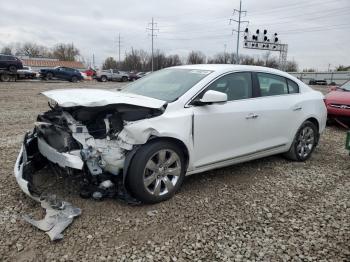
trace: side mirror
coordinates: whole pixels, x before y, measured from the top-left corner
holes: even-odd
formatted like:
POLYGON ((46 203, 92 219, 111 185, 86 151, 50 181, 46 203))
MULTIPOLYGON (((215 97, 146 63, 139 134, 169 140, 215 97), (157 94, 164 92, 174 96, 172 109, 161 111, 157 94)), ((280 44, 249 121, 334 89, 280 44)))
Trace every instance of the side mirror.
POLYGON ((220 92, 212 90, 208 90, 203 96, 202 99, 199 100, 201 104, 209 104, 216 103, 227 102, 228 99, 227 94, 220 92))

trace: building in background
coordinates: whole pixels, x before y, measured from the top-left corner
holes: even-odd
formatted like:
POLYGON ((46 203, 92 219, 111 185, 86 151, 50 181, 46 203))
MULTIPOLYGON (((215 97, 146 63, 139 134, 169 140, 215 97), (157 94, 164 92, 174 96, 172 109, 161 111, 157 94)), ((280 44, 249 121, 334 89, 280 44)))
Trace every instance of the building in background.
POLYGON ((79 70, 83 70, 87 67, 81 62, 75 61, 61 61, 57 59, 45 58, 39 57, 41 58, 37 58, 22 56, 18 56, 22 61, 23 62, 23 66, 27 66, 32 68, 33 71, 38 71, 41 69, 45 68, 66 67, 73 68, 79 70))

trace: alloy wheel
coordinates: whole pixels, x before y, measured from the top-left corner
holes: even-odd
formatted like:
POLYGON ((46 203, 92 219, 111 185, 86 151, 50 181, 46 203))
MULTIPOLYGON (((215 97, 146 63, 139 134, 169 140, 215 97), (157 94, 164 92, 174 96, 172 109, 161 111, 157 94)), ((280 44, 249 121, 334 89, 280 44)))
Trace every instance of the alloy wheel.
POLYGON ((307 158, 310 153, 312 152, 314 145, 315 139, 315 135, 314 131, 311 127, 307 126, 301 130, 301 131, 298 138, 297 145, 297 154, 302 158, 307 158))
POLYGON ((168 149, 162 149, 154 154, 147 162, 144 171, 143 178, 143 182, 146 190, 151 194, 155 196, 161 196, 172 192, 176 185, 179 180, 181 173, 181 162, 180 158, 177 153, 172 150, 168 149))

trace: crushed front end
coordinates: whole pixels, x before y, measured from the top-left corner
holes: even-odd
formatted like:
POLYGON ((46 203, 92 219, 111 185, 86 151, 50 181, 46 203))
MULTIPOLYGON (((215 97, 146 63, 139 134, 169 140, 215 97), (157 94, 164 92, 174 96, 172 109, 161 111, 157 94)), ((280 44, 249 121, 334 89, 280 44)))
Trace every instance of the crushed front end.
POLYGON ((49 111, 39 115, 33 131, 26 134, 14 169, 16 179, 21 189, 32 198, 40 202, 43 207, 52 207, 55 211, 46 209, 48 218, 43 222, 44 226, 37 221, 26 218, 27 221, 41 229, 48 228, 47 223, 54 229, 56 224, 66 225, 61 231, 56 229, 57 234, 48 233, 52 239, 58 239, 62 237, 61 233, 67 225, 72 222, 72 218, 81 214, 71 204, 63 201, 58 206, 64 206, 69 207, 69 213, 65 207, 59 213, 54 205, 50 205, 52 197, 43 197, 43 192, 36 186, 34 178, 38 171, 46 167, 58 169, 68 175, 80 172, 84 180, 80 195, 86 198, 102 199, 106 197, 119 197, 131 203, 137 202, 128 193, 124 186, 125 166, 137 146, 130 143, 122 131, 126 125, 138 120, 154 117, 162 114, 162 110, 124 104, 89 107, 77 106, 65 108, 61 107, 56 104, 49 111))

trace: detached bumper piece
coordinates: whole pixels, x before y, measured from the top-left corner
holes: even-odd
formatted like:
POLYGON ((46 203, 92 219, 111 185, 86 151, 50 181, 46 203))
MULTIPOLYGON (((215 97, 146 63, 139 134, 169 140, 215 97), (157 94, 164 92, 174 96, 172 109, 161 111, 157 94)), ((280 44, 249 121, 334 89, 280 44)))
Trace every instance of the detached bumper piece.
POLYGON ((41 206, 46 210, 46 214, 43 220, 34 220, 27 215, 23 216, 24 220, 41 230, 46 232, 52 241, 59 240, 63 238, 62 232, 72 223, 74 218, 81 215, 81 209, 73 206, 69 203, 64 201, 58 200, 55 195, 48 196, 41 199, 41 206))
POLYGON ((46 209, 46 215, 44 219, 38 221, 34 220, 27 215, 23 216, 24 220, 48 234, 51 240, 59 240, 63 238, 62 232, 73 222, 73 219, 81 214, 81 209, 75 207, 71 204, 57 199, 55 195, 49 196, 43 196, 38 192, 36 190, 33 184, 33 174, 37 171, 45 167, 48 162, 40 153, 38 149, 38 139, 34 133, 27 133, 24 138, 24 141, 15 165, 14 172, 17 181, 23 192, 33 199, 41 203, 42 208, 46 209))

